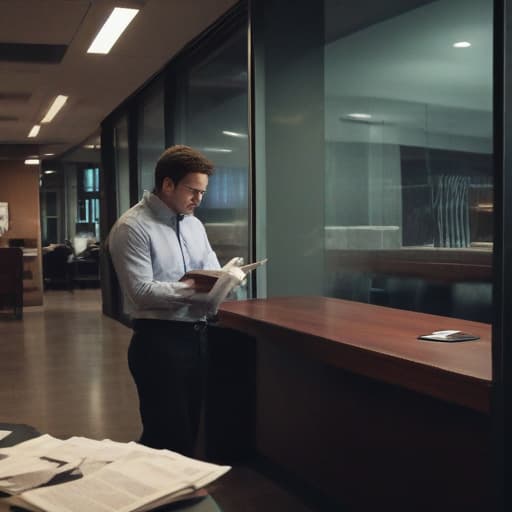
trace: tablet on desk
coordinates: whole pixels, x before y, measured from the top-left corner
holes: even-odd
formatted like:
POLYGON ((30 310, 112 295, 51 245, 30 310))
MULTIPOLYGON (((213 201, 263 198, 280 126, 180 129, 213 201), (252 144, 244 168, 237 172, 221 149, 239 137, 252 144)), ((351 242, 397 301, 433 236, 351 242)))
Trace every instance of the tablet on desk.
POLYGON ((444 330, 440 331, 433 331, 432 333, 418 336, 419 340, 431 341, 444 342, 457 342, 477 340, 480 338, 478 336, 468 333, 462 331, 454 330, 444 330))

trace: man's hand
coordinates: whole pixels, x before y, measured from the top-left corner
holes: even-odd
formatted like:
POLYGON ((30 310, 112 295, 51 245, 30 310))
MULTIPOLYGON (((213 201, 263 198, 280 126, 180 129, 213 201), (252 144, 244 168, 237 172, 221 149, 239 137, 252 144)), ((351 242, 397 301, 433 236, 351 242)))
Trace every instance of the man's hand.
POLYGON ((198 293, 207 293, 211 290, 212 286, 212 281, 209 279, 204 279, 198 278, 194 279, 188 278, 180 280, 180 281, 196 291, 198 293))

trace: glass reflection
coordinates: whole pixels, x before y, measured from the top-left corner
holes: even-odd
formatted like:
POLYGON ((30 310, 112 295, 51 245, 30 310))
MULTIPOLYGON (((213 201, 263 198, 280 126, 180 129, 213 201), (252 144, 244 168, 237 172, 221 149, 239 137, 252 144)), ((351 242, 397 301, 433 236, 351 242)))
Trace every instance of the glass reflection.
POLYGON ((340 2, 326 0, 325 5, 326 34, 325 61, 326 247, 332 295, 388 305, 455 316, 465 316, 465 306, 472 310, 472 318, 490 321, 492 235, 493 231, 492 34, 493 3, 489 0, 478 0, 470 3, 459 0, 444 0, 433 2, 392 2, 380 7, 377 20, 374 12, 364 13, 364 3, 349 16, 340 17, 340 2), (461 299, 462 295, 475 297, 479 315, 461 299), (473 290, 470 294, 458 293, 461 288, 473 290))
POLYGON ((225 43, 191 67, 178 102, 183 110, 175 128, 177 142, 187 144, 200 150, 215 164, 215 173, 210 180, 207 193, 196 213, 204 223, 211 243, 222 265, 234 256, 241 256, 247 261, 249 257, 249 242, 248 219, 249 212, 248 175, 248 135, 247 107, 248 103, 247 64, 247 45, 245 31, 239 31, 225 43))

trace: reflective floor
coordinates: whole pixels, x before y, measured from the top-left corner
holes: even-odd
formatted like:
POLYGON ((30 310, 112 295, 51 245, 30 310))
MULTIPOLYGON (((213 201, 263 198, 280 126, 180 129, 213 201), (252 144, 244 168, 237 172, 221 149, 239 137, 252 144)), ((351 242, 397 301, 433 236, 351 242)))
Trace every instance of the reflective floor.
MULTIPOLYGON (((102 314, 100 289, 78 289, 73 292, 56 290, 45 291, 44 306, 25 308, 22 321, 12 319, 9 313, 0 312, 0 422, 29 424, 40 431, 62 438, 77 435, 98 439, 109 438, 120 442, 138 439, 140 429, 135 388, 127 367, 126 356, 131 330, 102 314)), ((208 489, 224 512, 313 512, 292 495, 268 479, 248 467, 236 467, 208 489)))

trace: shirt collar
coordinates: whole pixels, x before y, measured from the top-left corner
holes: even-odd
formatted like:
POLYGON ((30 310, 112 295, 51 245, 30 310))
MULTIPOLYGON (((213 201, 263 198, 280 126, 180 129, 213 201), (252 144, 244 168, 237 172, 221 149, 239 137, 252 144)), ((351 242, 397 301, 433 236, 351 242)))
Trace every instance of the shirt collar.
POLYGON ((158 218, 166 222, 174 224, 176 221, 177 214, 171 209, 155 194, 149 191, 145 190, 143 196, 142 202, 147 205, 154 215, 158 218))

